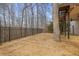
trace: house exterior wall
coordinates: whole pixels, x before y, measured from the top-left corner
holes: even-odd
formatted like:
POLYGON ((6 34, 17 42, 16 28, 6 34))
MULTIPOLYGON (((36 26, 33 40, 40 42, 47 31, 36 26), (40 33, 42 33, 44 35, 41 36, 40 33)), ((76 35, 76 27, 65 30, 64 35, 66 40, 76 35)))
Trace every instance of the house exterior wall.
POLYGON ((79 21, 71 21, 70 24, 70 33, 75 35, 79 35, 79 21))

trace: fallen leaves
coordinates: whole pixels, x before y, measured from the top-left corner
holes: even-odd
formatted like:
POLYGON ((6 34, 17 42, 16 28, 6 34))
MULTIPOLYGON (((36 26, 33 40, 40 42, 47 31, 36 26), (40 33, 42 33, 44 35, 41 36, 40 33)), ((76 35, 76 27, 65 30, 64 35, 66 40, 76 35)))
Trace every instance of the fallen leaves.
POLYGON ((67 38, 63 37, 63 41, 62 42, 58 42, 54 41, 53 36, 53 34, 51 33, 42 33, 38 34, 35 34, 37 35, 30 36, 23 38, 19 39, 9 42, 4 43, 1 47, 0 45, 0 55, 15 55, 22 56, 26 55, 27 56, 31 56, 36 55, 37 57, 37 55, 41 56, 45 56, 48 55, 46 56, 57 55, 65 55, 63 56, 68 55, 79 55, 79 47, 75 45, 78 45, 79 40, 74 38, 79 38, 77 35, 76 37, 74 36, 72 36, 69 41, 67 38), (71 38, 73 37, 74 39, 71 38))

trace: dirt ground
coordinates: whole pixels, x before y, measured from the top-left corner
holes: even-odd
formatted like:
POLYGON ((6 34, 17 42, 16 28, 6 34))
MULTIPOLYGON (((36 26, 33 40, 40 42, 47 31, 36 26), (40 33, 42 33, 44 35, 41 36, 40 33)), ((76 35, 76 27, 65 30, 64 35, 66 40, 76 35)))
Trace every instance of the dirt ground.
POLYGON ((4 55, 15 56, 60 56, 60 55, 65 56, 68 55, 66 56, 79 55, 79 36, 71 36, 70 39, 69 39, 62 37, 61 41, 62 40, 63 41, 59 42, 55 41, 53 38, 53 34, 51 33, 42 33, 35 35, 26 37, 24 38, 19 39, 11 41, 12 42, 7 42, 1 45, 0 46, 0 55, 4 55))

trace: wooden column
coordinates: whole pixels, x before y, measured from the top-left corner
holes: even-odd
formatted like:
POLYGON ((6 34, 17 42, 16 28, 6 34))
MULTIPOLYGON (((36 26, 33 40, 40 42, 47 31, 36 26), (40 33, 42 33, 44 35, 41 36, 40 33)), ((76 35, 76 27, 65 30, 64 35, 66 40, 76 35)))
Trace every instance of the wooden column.
POLYGON ((70 16, 68 11, 68 40, 70 37, 70 16))
POLYGON ((0 20, 0 46, 2 44, 1 35, 1 17, 0 20))

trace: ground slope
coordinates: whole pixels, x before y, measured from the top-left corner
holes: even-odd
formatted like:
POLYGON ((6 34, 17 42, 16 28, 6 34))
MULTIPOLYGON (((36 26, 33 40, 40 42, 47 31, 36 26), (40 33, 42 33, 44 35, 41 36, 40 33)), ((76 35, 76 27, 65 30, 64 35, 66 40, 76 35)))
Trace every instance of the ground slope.
POLYGON ((23 55, 30 56, 34 56, 32 55, 39 56, 37 55, 41 56, 45 56, 48 55, 46 56, 59 55, 79 55, 79 39, 78 41, 79 37, 77 36, 72 36, 68 41, 68 39, 63 37, 62 40, 62 42, 58 42, 54 41, 53 36, 53 34, 49 33, 43 33, 39 34, 27 37, 19 39, 9 42, 4 43, 1 47, 0 45, 0 55, 20 55, 18 56, 22 55, 23 57, 23 55))

